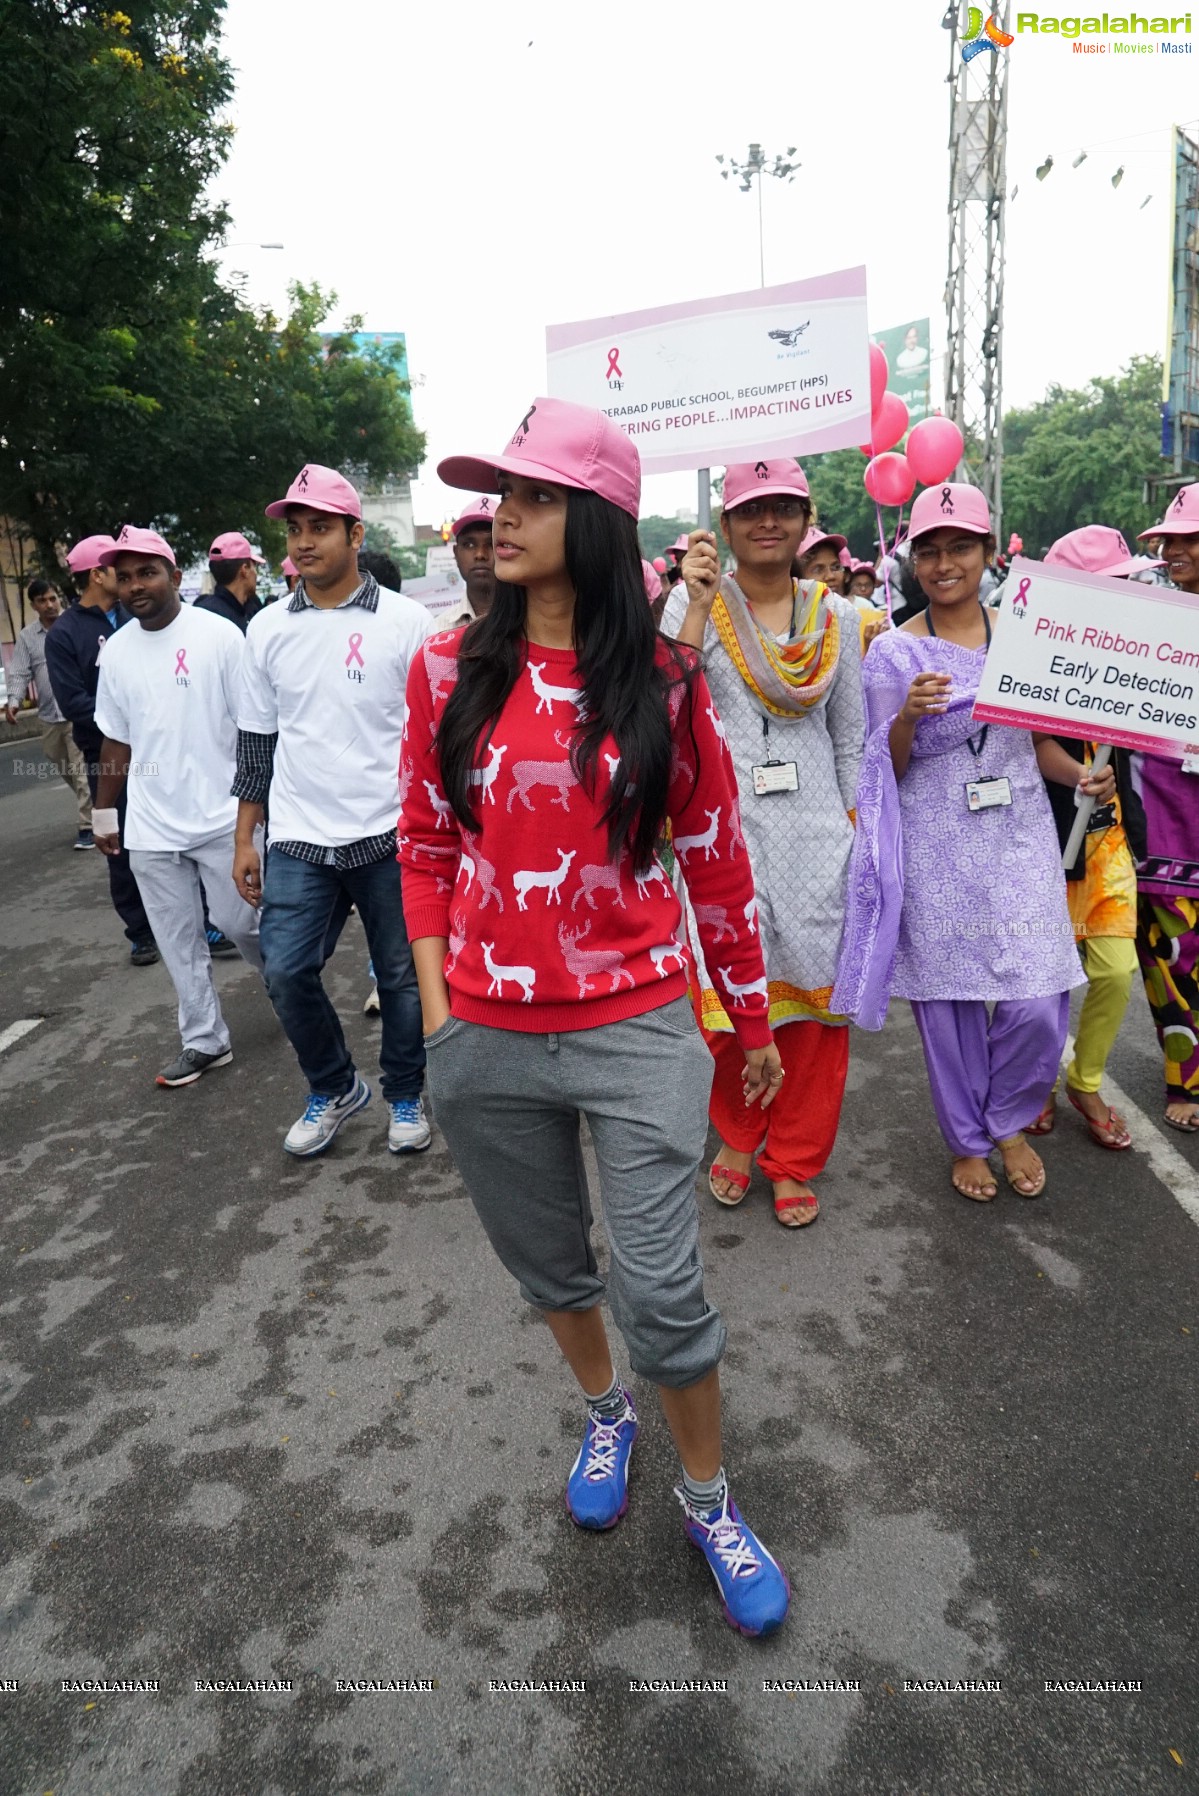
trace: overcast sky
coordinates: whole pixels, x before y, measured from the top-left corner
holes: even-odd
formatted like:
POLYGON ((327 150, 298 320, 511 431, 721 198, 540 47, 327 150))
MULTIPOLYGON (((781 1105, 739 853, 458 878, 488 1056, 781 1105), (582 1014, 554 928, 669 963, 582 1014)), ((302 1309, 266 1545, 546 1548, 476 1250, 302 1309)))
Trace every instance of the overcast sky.
MULTIPOLYGON (((794 184, 769 183, 765 195, 766 278, 769 285, 865 263, 872 330, 930 313, 935 351, 943 347, 947 236, 949 64, 942 0, 819 6, 762 0, 752 9, 677 0, 610 0, 590 5, 448 0, 437 6, 379 0, 228 0, 225 48, 237 71, 234 150, 217 186, 234 215, 225 267, 247 272, 249 297, 282 309, 289 279, 316 280, 339 294, 336 319, 361 311, 368 328, 407 332, 416 419, 428 437, 428 461, 414 492, 417 521, 437 523, 461 502, 435 479, 436 460, 454 451, 499 449, 545 379, 544 326, 757 285, 757 202, 718 177, 717 153, 744 157, 751 138, 771 154, 795 144, 802 169, 794 184), (255 249, 257 241, 282 241, 283 253, 255 249)), ((1199 114, 1199 55, 1077 55, 1062 38, 1020 36, 1010 53, 1008 187, 1020 190, 1008 213, 1004 402, 1027 403, 1054 381, 1076 385, 1164 344, 1169 247, 1168 126, 1199 114), (1056 166, 1042 185, 1033 171, 1049 152, 1056 166)), ((695 502, 692 475, 647 478, 644 513, 695 502)))

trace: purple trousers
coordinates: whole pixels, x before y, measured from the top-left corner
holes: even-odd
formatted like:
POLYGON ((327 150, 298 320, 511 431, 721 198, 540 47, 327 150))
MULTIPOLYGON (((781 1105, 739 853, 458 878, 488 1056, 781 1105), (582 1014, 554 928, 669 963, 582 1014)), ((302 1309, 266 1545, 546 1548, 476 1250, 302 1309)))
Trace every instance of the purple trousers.
POLYGON ((986 1156, 997 1141, 1015 1136, 1037 1117, 1058 1075, 1069 1021, 1069 991, 1045 997, 994 1003, 988 1017, 988 1004, 981 1000, 943 1001, 911 1001, 924 1052, 935 1113, 942 1133, 954 1156, 986 1156))

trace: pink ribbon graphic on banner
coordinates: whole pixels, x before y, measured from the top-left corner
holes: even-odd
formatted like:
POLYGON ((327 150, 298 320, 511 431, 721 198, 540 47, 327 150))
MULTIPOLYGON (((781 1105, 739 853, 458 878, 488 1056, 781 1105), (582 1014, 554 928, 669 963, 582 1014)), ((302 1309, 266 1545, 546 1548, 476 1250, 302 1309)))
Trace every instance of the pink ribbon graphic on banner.
POLYGON ((617 377, 623 378, 622 371, 619 364, 619 349, 614 347, 608 353, 607 378, 617 377))
POLYGON ((185 674, 189 674, 189 670, 186 662, 186 649, 182 648, 177 651, 176 660, 175 675, 185 674))
POLYGON ((349 653, 346 658, 345 665, 347 669, 356 663, 359 668, 364 668, 364 663, 360 652, 363 639, 362 634, 355 632, 349 636, 349 653))
POLYGON ((1022 577, 1019 586, 1013 600, 1013 610, 1026 611, 1028 600, 1028 594, 1031 582, 1029 577, 1022 577))

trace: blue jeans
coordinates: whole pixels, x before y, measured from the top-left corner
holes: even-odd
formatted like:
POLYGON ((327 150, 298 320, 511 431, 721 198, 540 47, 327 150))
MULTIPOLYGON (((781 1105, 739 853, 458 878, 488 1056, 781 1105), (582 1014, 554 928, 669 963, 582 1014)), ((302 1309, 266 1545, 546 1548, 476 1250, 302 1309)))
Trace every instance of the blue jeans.
POLYGON ((259 937, 268 994, 313 1092, 338 1098, 352 1089, 357 1074, 337 1014, 320 981, 328 940, 335 942, 352 905, 356 906, 363 923, 378 985, 382 1030, 380 1057, 383 1097, 388 1102, 420 1096, 425 1063, 419 990, 402 912, 399 864, 392 857, 349 871, 312 864, 276 850, 267 854, 259 937))

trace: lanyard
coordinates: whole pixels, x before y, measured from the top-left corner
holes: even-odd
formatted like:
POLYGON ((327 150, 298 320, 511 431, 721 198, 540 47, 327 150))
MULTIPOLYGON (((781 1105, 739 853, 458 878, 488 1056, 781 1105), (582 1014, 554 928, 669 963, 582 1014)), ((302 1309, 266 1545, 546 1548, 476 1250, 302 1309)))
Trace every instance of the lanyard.
MULTIPOLYGON (((979 759, 983 753, 989 732, 989 725, 984 725, 977 736, 967 738, 967 745, 975 759, 979 759)), ((979 605, 983 615, 985 631, 985 650, 989 650, 992 638, 992 627, 987 609, 980 600, 979 605)), ((929 636, 939 640, 933 623, 930 604, 925 613, 926 626, 929 636)))

